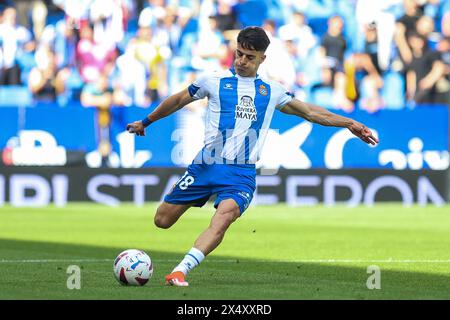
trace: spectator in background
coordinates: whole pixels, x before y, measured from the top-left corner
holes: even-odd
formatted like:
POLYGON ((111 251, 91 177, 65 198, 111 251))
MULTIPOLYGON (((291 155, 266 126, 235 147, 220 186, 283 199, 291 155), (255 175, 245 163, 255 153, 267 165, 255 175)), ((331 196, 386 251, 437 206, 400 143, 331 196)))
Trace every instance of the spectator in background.
POLYGON ((160 13, 165 11, 165 1, 163 0, 147 0, 147 3, 145 4, 145 8, 140 12, 138 21, 138 25, 141 26, 150 27, 154 27, 156 24, 157 17, 160 13))
POLYGON ((443 13, 450 10, 450 1, 448 0, 428 0, 424 1, 422 0, 422 5, 421 9, 422 9, 424 15, 430 16, 433 20, 438 21, 442 18, 443 13))
POLYGON ((296 73, 294 64, 290 55, 282 40, 276 37, 276 26, 274 20, 266 20, 262 27, 266 32, 270 40, 270 44, 265 52, 266 58, 258 70, 258 74, 281 83, 289 90, 293 90, 296 79, 296 73))
MULTIPOLYGON (((274 1, 240 0, 76 0, 24 0, 16 1, 8 0, 0 8, 6 8, 0 17, 0 84, 13 85, 27 84, 37 100, 54 100, 54 94, 61 106, 73 100, 78 101, 84 84, 94 82, 102 74, 108 75, 114 87, 113 102, 125 106, 133 105, 146 106, 172 92, 192 74, 208 69, 229 68, 234 58, 236 30, 243 24, 263 25, 272 42, 267 51, 268 57, 259 70, 260 75, 280 81, 292 91, 313 103, 315 99, 331 107, 351 111, 356 107, 376 111, 395 96, 400 96, 397 105, 401 109, 406 88, 406 69, 414 75, 425 68, 418 66, 424 58, 419 53, 415 58, 407 36, 415 32, 427 39, 428 48, 439 52, 445 72, 434 84, 430 94, 435 101, 444 101, 450 85, 449 73, 450 59, 450 25, 450 0, 355 0, 339 2, 335 0, 274 1), (51 54, 56 55, 56 67, 46 62, 51 54), (379 88, 383 80, 394 90, 379 88), (142 29, 134 36, 135 22, 142 29), (55 6, 65 11, 63 20, 55 6), (442 27, 438 28, 436 22, 442 18, 442 27), (135 48, 129 51, 130 38, 135 48), (329 19, 327 33, 326 26, 323 19, 329 19), (123 55, 117 59, 119 48, 123 55), (49 45, 49 53, 42 49, 49 45), (144 80, 145 94, 141 94, 144 80), (280 7, 284 14, 278 15, 280 7), (310 19, 312 29, 306 22, 310 19), (275 20, 281 25, 278 29, 275 20), (382 101, 380 94, 387 100, 382 101)), ((431 65, 426 71, 437 77, 431 65)), ((420 98, 420 91, 413 93, 420 98)))
POLYGON ((146 27, 143 26, 139 27, 135 41, 136 58, 143 64, 146 70, 148 80, 146 88, 146 95, 151 102, 156 101, 168 94, 167 73, 167 68, 165 62, 165 60, 169 58, 171 54, 170 49, 166 46, 159 46, 153 42, 153 31, 151 27, 146 27))
POLYGON ((119 42, 121 42, 124 36, 124 25, 125 21, 122 9, 122 0, 92 0, 90 7, 90 22, 93 27, 93 39, 95 43, 100 43, 107 48, 114 49, 119 42))
POLYGON ((39 46, 48 45, 55 55, 55 60, 56 68, 58 71, 57 76, 58 82, 62 85, 58 87, 63 91, 57 90, 58 95, 57 100, 60 105, 65 105, 72 99, 77 100, 78 101, 83 84, 82 80, 77 69, 76 53, 77 41, 77 36, 76 31, 69 22, 69 20, 64 18, 56 21, 56 23, 47 25, 43 31, 40 39, 39 46))
POLYGON ((445 74, 445 64, 440 60, 440 56, 438 52, 431 50, 428 46, 427 39, 417 33, 410 33, 408 40, 409 46, 411 47, 413 56, 412 61, 407 70, 407 95, 409 99, 413 99, 417 103, 444 103, 449 101, 442 101, 444 97, 437 92, 436 84, 445 74))
POLYGON ((343 71, 344 54, 347 47, 347 43, 343 35, 344 25, 343 19, 339 16, 333 16, 328 19, 328 26, 327 33, 323 37, 321 41, 321 49, 322 53, 326 60, 327 67, 331 69, 334 73, 343 71))
POLYGON ((291 39, 296 47, 296 52, 299 57, 304 58, 308 55, 310 51, 316 44, 316 39, 313 34, 312 30, 305 22, 305 16, 302 12, 295 11, 292 15, 292 17, 289 23, 281 26, 278 31, 279 37, 282 39, 291 39))
POLYGON ((346 97, 354 103, 361 99, 360 108, 372 112, 378 111, 383 105, 379 92, 383 85, 383 81, 381 75, 381 69, 378 62, 378 53, 377 24, 371 23, 365 26, 365 40, 364 51, 351 53, 349 57, 345 60, 344 67, 346 79, 346 97))
POLYGON ((196 38, 198 30, 198 21, 197 17, 191 8, 185 7, 178 7, 177 12, 177 23, 181 29, 180 40, 179 46, 182 47, 185 43, 185 38, 196 38))
POLYGON ((98 77, 95 82, 88 83, 83 88, 81 95, 81 103, 83 107, 91 107, 96 108, 95 119, 96 117, 96 138, 98 150, 102 160, 102 166, 108 166, 107 162, 112 150, 111 139, 110 141, 111 119, 111 111, 110 109, 113 102, 113 98, 112 91, 109 86, 107 74, 102 73, 98 77))
POLYGON ((53 0, 53 3, 62 10, 64 11, 69 24, 73 29, 79 30, 83 27, 89 25, 89 13, 90 7, 92 0, 75 0, 77 1, 69 0, 53 0))
POLYGON ((77 49, 76 53, 78 64, 79 72, 84 82, 92 82, 99 78, 101 74, 108 74, 111 70, 116 56, 116 52, 115 48, 111 48, 108 44, 96 43, 93 38, 93 30, 89 24, 80 29, 80 40, 77 45, 77 49))
POLYGON ((191 63, 193 54, 192 49, 197 41, 197 31, 196 20, 191 9, 184 7, 179 7, 175 10, 176 14, 175 26, 174 24, 173 29, 179 31, 176 35, 176 39, 172 39, 171 42, 175 49, 174 49, 172 57, 168 63, 170 70, 170 76, 169 78, 171 91, 174 88, 178 88, 180 84, 184 82, 186 78, 186 73, 192 71, 191 63), (195 29, 191 28, 194 24, 195 29))
POLYGON ((221 61, 221 65, 223 69, 228 69, 231 67, 234 60, 235 52, 237 48, 237 41, 236 41, 238 30, 229 30, 224 34, 226 46, 226 53, 222 60, 221 61))
POLYGON ((226 31, 238 29, 238 26, 235 14, 232 7, 232 1, 228 0, 217 0, 215 17, 217 24, 217 29, 222 32, 226 32, 226 31))
POLYGON ((446 100, 446 103, 450 105, 450 12, 447 12, 442 18, 441 23, 442 37, 437 45, 437 49, 441 56, 441 59, 445 67, 444 74, 442 78, 437 82, 436 86, 439 93, 443 95, 443 100, 446 100))
POLYGON ((435 50, 437 45, 438 40, 437 35, 434 31, 435 29, 435 25, 434 21, 431 17, 423 15, 418 20, 416 24, 416 29, 418 34, 423 36, 427 39, 428 45, 429 48, 435 50))
POLYGON ((450 83, 450 12, 447 12, 442 18, 441 26, 442 32, 442 37, 439 42, 437 46, 437 50, 439 51, 441 55, 442 61, 445 65, 445 74, 447 81, 447 87, 450 83))
POLYGON ((59 68, 64 67, 76 67, 76 57, 75 59, 77 44, 77 36, 75 31, 72 27, 68 19, 60 19, 56 24, 54 28, 54 45, 55 51, 57 58, 57 64, 59 68))
POLYGON ((5 1, 1 1, 1 2, 13 7, 16 9, 17 17, 17 23, 22 26, 29 30, 33 29, 30 23, 30 12, 32 12, 33 4, 34 6, 33 0, 7 0, 5 1))
POLYGON ((372 0, 358 0, 355 9, 355 14, 358 25, 358 33, 356 39, 356 44, 359 45, 360 35, 364 35, 367 43, 367 26, 372 24, 376 26, 376 35, 377 41, 376 46, 377 52, 377 69, 385 71, 389 69, 391 61, 393 48, 392 43, 395 31, 396 23, 395 9, 398 5, 399 0, 380 0, 376 1, 372 0))
POLYGON ((136 39, 133 39, 128 42, 125 52, 116 59, 115 69, 113 78, 114 98, 114 104, 121 106, 129 106, 134 105, 144 107, 150 103, 150 99, 146 97, 146 70, 144 66, 136 57, 136 39))
POLYGON ((379 41, 377 24, 373 21, 364 27, 364 53, 369 56, 372 63, 376 69, 380 75, 382 71, 379 61, 379 41))
POLYGON ((35 43, 32 39, 31 33, 24 27, 17 24, 17 13, 15 8, 11 7, 6 7, 2 13, 0 27, 0 85, 21 85, 21 70, 18 61, 22 56, 33 51, 35 47, 35 43))
POLYGON ((37 101, 41 101, 52 102, 56 101, 57 95, 65 91, 64 85, 64 81, 57 69, 55 54, 48 45, 41 45, 39 49, 37 50, 35 55, 36 65, 31 71, 28 80, 28 86, 34 97, 37 101))
POLYGON ((31 14, 32 28, 34 36, 34 37, 37 43, 40 39, 42 34, 45 27, 46 19, 48 12, 47 8, 43 0, 34 0, 32 3, 31 14))
POLYGON ((181 34, 181 28, 177 21, 177 14, 176 10, 172 7, 168 7, 162 20, 161 18, 161 23, 157 26, 159 35, 161 34, 160 38, 165 38, 167 42, 161 42, 161 44, 168 46, 173 53, 178 49, 178 46, 181 34))
POLYGON ((344 72, 344 55, 347 48, 347 43, 343 35, 344 27, 344 20, 339 16, 333 16, 328 19, 328 28, 326 33, 321 40, 320 52, 322 57, 323 75, 324 85, 331 85, 333 88, 333 99, 337 107, 347 112, 350 112, 354 110, 354 104, 351 100, 347 98, 346 91, 346 78, 344 72))
POLYGON ((413 61, 413 57, 411 50, 410 43, 407 39, 408 39, 409 35, 416 32, 416 24, 419 19, 420 15, 419 7, 416 0, 403 0, 404 15, 400 17, 397 21, 396 25, 396 29, 394 37, 395 43, 398 49, 401 61, 403 62, 403 68, 404 68, 413 61))
POLYGON ((221 60, 225 58, 227 51, 224 37, 217 27, 217 22, 214 16, 209 16, 206 21, 200 23, 200 27, 198 37, 198 41, 192 49, 193 51, 193 55, 191 63, 193 68, 204 71, 212 71, 221 69, 221 60))
MULTIPOLYGON (((173 8, 160 8, 154 11, 154 16, 156 20, 155 25, 146 25, 146 27, 150 27, 152 31, 152 41, 156 46, 161 47, 166 47, 170 48, 170 39, 171 37, 170 32, 166 26, 166 22, 169 22, 170 27, 170 20, 165 20, 169 13, 173 15, 173 8)), ((173 36, 178 37, 178 33, 173 36)), ((178 30, 173 30, 176 32, 178 30)))
POLYGON ((355 103, 360 97, 361 99, 360 108, 369 112, 372 113, 377 111, 383 107, 383 103, 379 92, 383 85, 382 77, 373 63, 370 54, 364 53, 353 53, 346 59, 345 64, 346 86, 346 95, 348 99, 355 103))
POLYGON ((283 42, 291 61, 292 61, 295 73, 295 79, 291 89, 295 96, 304 100, 306 97, 306 93, 303 88, 305 85, 306 80, 303 71, 301 61, 301 57, 299 53, 298 54, 299 47, 296 43, 293 37, 293 34, 287 33, 282 38, 283 42))

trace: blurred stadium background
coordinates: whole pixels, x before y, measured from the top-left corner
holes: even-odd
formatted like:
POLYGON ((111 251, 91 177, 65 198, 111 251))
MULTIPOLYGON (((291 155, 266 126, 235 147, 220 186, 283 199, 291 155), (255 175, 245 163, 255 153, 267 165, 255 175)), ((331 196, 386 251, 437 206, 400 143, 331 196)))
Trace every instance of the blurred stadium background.
MULTIPOLYGON (((424 246, 416 245, 420 258, 448 259, 450 221, 448 216, 449 177, 450 31, 450 0, 192 0, 50 0, 20 1, 1 1, 0 32, 0 217, 0 237, 5 245, 0 257, 5 262, 0 268, 13 268, 6 262, 45 258, 52 259, 71 257, 65 250, 80 258, 107 258, 127 246, 151 246, 144 227, 139 226, 142 237, 138 240, 114 234, 134 213, 150 222, 155 205, 179 178, 202 146, 206 101, 196 101, 175 114, 152 125, 144 139, 125 133, 126 124, 142 118, 154 109, 162 99, 188 86, 199 73, 231 66, 237 33, 241 28, 252 25, 263 26, 272 40, 259 74, 282 82, 300 100, 314 103, 359 120, 375 131, 382 142, 375 148, 366 146, 344 129, 322 127, 276 113, 260 160, 257 192, 247 215, 264 217, 264 225, 270 225, 273 218, 265 213, 273 209, 277 216, 296 220, 295 211, 301 220, 314 225, 326 246, 340 238, 342 233, 325 233, 329 226, 324 222, 341 214, 346 227, 366 218, 365 211, 385 209, 382 228, 410 223, 424 246), (77 215, 86 210, 92 219, 109 220, 104 206, 126 208, 115 212, 117 226, 106 229, 115 240, 100 240, 80 230, 92 220, 77 215), (70 243, 116 247, 106 252, 51 247, 51 243, 70 243), (439 229, 442 233, 440 245, 420 234, 425 225, 430 234, 439 229), (63 233, 49 226, 55 217, 47 211, 55 206, 63 233), (45 241, 31 251, 28 241, 45 241), (318 212, 316 221, 313 215, 301 215, 310 210, 318 212), (297 207, 315 205, 315 209, 301 209, 297 207), (417 207, 409 213, 402 207, 417 207), (74 221, 73 229, 63 221, 74 221), (426 210, 437 212, 424 217, 426 210), (351 214, 343 208, 355 207, 351 214), (395 202, 386 207, 382 202, 395 202), (89 203, 80 206, 71 202, 89 203)), ((356 257, 330 245, 330 252, 288 256, 283 259, 326 259, 356 257)), ((170 236, 155 236, 160 250, 183 253, 195 236, 176 248, 166 246, 170 236)), ((405 254, 411 234, 398 232, 398 241, 405 243, 392 253, 407 259, 412 255, 405 254)), ((441 274, 449 272, 448 264, 419 271, 441 274)), ((209 207, 193 213, 194 219, 209 219, 209 207)), ((34 290, 24 293, 17 289, 15 297, 40 297, 34 290)), ((232 255, 233 251, 225 244, 219 255, 232 255)), ((377 247, 378 260, 390 257, 377 247)), ((359 257, 375 259, 361 248, 359 257)), ((350 241, 356 246, 365 241, 357 237, 350 241)), ((280 259, 275 249, 266 258, 280 259)), ((388 251, 391 245, 375 243, 388 251)), ((244 250, 248 257, 259 258, 244 250)), ((290 291, 287 297, 299 297, 290 291)), ((163 255, 170 260, 179 257, 163 255)), ((255 293, 255 297, 271 297, 255 293)))

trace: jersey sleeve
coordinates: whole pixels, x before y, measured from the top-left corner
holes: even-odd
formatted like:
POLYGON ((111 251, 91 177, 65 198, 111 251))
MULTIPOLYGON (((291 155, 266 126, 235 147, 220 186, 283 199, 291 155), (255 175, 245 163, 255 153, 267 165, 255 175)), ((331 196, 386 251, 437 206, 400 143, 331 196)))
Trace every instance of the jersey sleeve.
POLYGON ((282 85, 277 85, 275 88, 275 94, 277 95, 277 99, 276 108, 279 110, 281 110, 284 106, 290 102, 291 102, 294 97, 294 95, 283 87, 282 85))
POLYGON ((209 90, 208 86, 212 80, 212 78, 210 74, 202 73, 204 74, 200 74, 197 78, 188 88, 189 93, 192 98, 196 100, 205 98, 205 97, 209 96, 209 90))

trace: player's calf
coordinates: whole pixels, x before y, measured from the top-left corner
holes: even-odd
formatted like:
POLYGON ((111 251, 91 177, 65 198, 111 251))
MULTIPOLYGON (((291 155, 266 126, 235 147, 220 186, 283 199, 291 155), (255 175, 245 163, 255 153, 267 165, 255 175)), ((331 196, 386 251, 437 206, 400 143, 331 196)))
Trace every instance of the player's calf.
POLYGON ((193 246, 201 250, 206 256, 220 244, 224 237, 225 233, 229 227, 240 215, 240 211, 234 200, 228 199, 221 202, 216 212, 213 216, 210 223, 209 227, 198 237, 193 246))

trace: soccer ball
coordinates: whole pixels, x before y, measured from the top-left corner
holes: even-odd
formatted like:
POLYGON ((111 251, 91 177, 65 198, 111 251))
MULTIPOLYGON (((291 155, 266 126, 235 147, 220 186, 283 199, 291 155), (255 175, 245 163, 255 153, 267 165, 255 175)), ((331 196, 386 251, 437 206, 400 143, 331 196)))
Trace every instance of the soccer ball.
POLYGON ((145 285, 153 275, 153 266, 150 257, 144 252, 140 250, 134 249, 129 249, 120 253, 114 261, 113 270, 115 277, 122 285, 141 286, 145 285))

